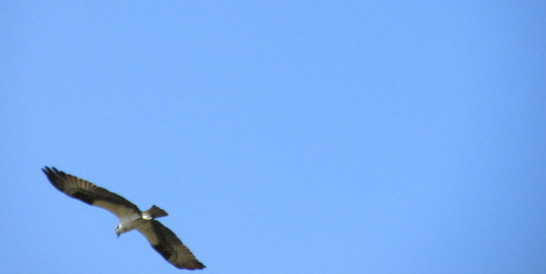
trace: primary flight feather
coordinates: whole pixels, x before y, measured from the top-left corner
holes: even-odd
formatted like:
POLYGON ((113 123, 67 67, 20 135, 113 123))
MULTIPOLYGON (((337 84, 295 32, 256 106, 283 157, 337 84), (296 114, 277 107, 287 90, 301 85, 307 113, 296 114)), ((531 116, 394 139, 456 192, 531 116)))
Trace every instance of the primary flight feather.
POLYGON ((71 197, 82 201, 88 204, 100 207, 109 211, 118 217, 120 222, 116 227, 116 233, 118 236, 123 233, 136 229, 146 237, 153 248, 166 260, 177 268, 194 270, 205 268, 205 265, 198 261, 193 254, 172 231, 154 219, 169 215, 164 210, 154 205, 149 209, 145 211, 141 211, 138 207, 118 194, 109 191, 90 182, 58 170, 55 168, 44 167, 42 170, 54 187, 71 197))

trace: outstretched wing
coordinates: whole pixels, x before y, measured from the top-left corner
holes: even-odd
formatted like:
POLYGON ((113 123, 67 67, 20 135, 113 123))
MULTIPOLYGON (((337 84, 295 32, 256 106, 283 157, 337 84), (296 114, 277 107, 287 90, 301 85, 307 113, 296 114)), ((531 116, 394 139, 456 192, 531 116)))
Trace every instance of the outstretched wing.
POLYGON ((80 200, 88 204, 97 206, 106 209, 114 214, 119 218, 133 214, 140 211, 138 207, 119 195, 97 186, 92 183, 58 170, 55 168, 44 167, 42 170, 52 184, 52 185, 69 196, 80 200))
POLYGON ((153 220, 140 226, 138 229, 148 240, 154 249, 159 253, 169 262, 178 268, 195 269, 202 269, 206 266, 199 261, 198 261, 192 253, 171 230, 166 227, 156 220, 153 220))

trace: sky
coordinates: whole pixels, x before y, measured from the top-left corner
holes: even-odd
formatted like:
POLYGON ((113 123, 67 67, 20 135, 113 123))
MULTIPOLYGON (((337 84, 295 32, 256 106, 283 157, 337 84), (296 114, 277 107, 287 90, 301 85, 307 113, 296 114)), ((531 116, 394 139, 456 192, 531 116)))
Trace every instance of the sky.
POLYGON ((181 273, 153 250, 139 232, 130 232, 117 239, 114 230, 118 222, 114 215, 71 198, 54 189, 39 169, 50 165, 118 193, 145 209, 156 203, 170 214, 159 221, 173 230, 207 267, 202 273, 545 273, 546 265, 546 4, 542 1, 174 1, 7 1, 0 2, 0 126, 1 228, 0 268, 7 273, 181 273))

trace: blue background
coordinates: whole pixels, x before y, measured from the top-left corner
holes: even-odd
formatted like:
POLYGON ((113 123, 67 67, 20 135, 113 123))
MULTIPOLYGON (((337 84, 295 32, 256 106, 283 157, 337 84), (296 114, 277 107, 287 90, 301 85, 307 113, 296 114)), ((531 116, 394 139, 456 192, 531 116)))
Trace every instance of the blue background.
POLYGON ((1 1, 0 89, 1 208, 0 265, 6 273, 171 273, 180 272, 162 259, 138 232, 126 233, 118 241, 113 230, 118 220, 107 212, 66 197, 51 186, 39 169, 48 164, 121 194, 144 209, 155 203, 171 214, 160 221, 175 231, 207 267, 204 273, 544 273, 546 269, 546 3, 540 1, 142 1, 1 1))

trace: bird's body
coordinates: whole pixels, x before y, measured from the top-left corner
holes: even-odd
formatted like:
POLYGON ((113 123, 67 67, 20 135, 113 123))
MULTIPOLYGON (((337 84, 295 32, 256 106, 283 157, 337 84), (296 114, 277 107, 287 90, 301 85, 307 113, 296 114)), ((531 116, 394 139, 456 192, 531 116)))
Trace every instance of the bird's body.
POLYGON ((142 217, 142 214, 132 214, 127 216, 120 219, 120 222, 116 228, 116 233, 121 234, 132 230, 137 229, 143 225, 147 222, 149 222, 149 219, 147 220, 142 217))
POLYGON ((60 171, 54 168, 46 167, 42 169, 51 183, 58 189, 72 198, 78 199, 88 204, 100 207, 109 211, 117 216, 120 221, 115 230, 118 237, 123 233, 133 230, 137 230, 145 236, 154 249, 162 255, 162 257, 178 268, 187 269, 201 269, 205 267, 180 240, 173 232, 155 219, 161 217, 169 215, 164 210, 154 205, 146 211, 142 211, 135 205, 121 196, 105 189, 97 186, 87 181, 60 171))

